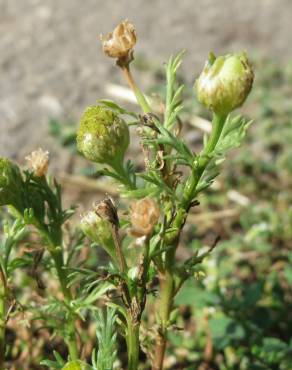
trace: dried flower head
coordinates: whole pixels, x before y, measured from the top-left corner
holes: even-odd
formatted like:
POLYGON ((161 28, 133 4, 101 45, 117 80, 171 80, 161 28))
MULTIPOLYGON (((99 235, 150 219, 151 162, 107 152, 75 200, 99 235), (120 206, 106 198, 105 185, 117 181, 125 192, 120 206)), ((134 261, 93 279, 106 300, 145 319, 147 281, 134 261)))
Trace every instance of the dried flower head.
POLYGON ((40 147, 38 150, 34 151, 29 155, 25 158, 27 162, 30 169, 31 169, 35 176, 40 177, 44 176, 47 174, 49 163, 49 152, 47 151, 43 151, 40 147))
POLYGON ((245 53, 240 53, 236 54, 231 54, 224 56, 215 57, 215 54, 210 54, 210 58, 206 63, 202 73, 197 80, 195 85, 199 101, 209 109, 218 114, 227 114, 242 105, 247 97, 251 89, 254 77, 254 74, 251 66, 245 53))
POLYGON ((160 215, 160 211, 158 205, 151 198, 147 197, 140 200, 133 202, 130 207, 131 209, 131 223, 133 228, 132 231, 135 236, 139 237, 143 236, 147 236, 151 234, 158 220, 160 215))
POLYGON ((91 106, 86 109, 80 121, 80 125, 77 134, 77 146, 79 151, 89 160, 98 163, 111 165, 114 163, 121 163, 129 144, 129 130, 126 122, 110 109, 100 106, 91 106))
POLYGON ((105 37, 101 36, 102 45, 104 53, 110 57, 119 59, 122 58, 128 58, 129 55, 136 43, 136 33, 134 25, 130 21, 125 20, 118 25, 114 30, 115 31, 108 33, 105 37))

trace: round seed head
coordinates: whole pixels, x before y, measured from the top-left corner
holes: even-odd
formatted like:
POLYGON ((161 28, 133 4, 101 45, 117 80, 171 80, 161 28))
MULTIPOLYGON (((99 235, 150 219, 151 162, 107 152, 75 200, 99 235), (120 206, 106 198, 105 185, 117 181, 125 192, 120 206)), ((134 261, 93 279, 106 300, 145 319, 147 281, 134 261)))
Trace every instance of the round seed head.
POLYGON ((77 146, 79 151, 90 161, 103 164, 121 163, 129 144, 129 130, 126 122, 110 109, 99 106, 92 106, 87 108, 80 121, 80 125, 77 134, 77 146))

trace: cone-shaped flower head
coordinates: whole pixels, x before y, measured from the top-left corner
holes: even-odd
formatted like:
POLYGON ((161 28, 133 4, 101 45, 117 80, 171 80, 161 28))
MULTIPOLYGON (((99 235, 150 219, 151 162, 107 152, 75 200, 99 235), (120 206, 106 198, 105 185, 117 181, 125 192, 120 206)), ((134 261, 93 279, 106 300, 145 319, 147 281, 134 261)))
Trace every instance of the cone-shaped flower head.
POLYGON ((224 56, 215 57, 214 54, 210 54, 209 60, 207 61, 201 74, 195 84, 198 100, 210 110, 218 114, 227 114, 243 104, 251 89, 254 77, 254 73, 245 53, 239 53, 237 54, 231 54, 224 56))
POLYGON ((112 165, 115 163, 122 163, 124 156, 129 144, 129 130, 126 122, 110 109, 100 106, 92 106, 87 108, 81 119, 79 129, 77 133, 77 146, 79 151, 89 160, 98 163, 112 165))
POLYGON ((23 204, 22 200, 21 195, 23 184, 22 177, 18 166, 9 160, 4 158, 0 158, 0 205, 11 205, 15 207, 18 211, 23 212, 23 204))
POLYGON ((110 222, 106 219, 101 217, 94 211, 89 211, 83 215, 81 221, 81 228, 85 235, 91 240, 99 245, 106 250, 107 253, 111 256, 114 261, 116 261, 114 242, 112 235, 112 230, 110 222))
POLYGON ((133 228, 132 231, 133 234, 138 237, 147 236, 151 234, 158 220, 160 215, 160 211, 158 205, 150 198, 147 197, 134 202, 131 205, 131 223, 133 228))
POLYGON ((113 32, 109 33, 104 37, 101 36, 101 39, 104 53, 110 57, 119 59, 122 58, 128 58, 129 55, 136 43, 136 33, 134 25, 130 21, 125 20, 116 27, 113 32))
POLYGON ((47 174, 49 163, 49 152, 47 151, 43 151, 40 147, 38 150, 34 151, 24 159, 28 160, 27 161, 29 167, 34 174, 35 176, 40 177, 44 176, 47 174))

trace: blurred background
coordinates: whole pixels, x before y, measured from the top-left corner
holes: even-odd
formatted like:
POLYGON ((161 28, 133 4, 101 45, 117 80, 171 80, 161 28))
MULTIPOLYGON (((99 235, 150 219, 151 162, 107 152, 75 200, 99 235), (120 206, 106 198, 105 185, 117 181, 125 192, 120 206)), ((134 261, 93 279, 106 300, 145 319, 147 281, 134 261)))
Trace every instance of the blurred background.
POLYGON ((142 54, 146 59, 159 66, 172 54, 182 49, 187 50, 183 68, 184 76, 191 84, 199 72, 210 50, 219 53, 242 50, 246 50, 258 57, 267 57, 276 62, 288 62, 292 57, 292 31, 291 27, 292 4, 291 0, 180 0, 118 0, 84 0, 0 0, 0 123, 1 129, 0 154, 21 160, 31 149, 41 146, 51 149, 52 157, 58 157, 58 166, 63 167, 69 161, 64 152, 60 157, 53 141, 48 136, 48 118, 77 121, 86 106, 95 102, 97 98, 109 97, 104 86, 109 82, 121 82, 119 73, 114 66, 114 62, 105 59, 100 46, 99 35, 107 33, 121 20, 128 18, 136 25, 139 40, 136 49, 136 55, 142 54))
MULTIPOLYGON (((122 20, 127 18, 135 24, 138 36, 133 72, 140 86, 149 94, 164 94, 164 64, 172 53, 187 49, 179 78, 186 84, 185 95, 184 136, 194 150, 201 145, 202 137, 208 128, 209 114, 196 103, 192 86, 211 50, 218 54, 246 50, 253 62, 256 76, 252 93, 241 111, 254 122, 242 147, 232 153, 223 165, 224 171, 206 196, 200 197, 201 204, 190 217, 182 243, 188 252, 181 249, 179 258, 185 258, 191 250, 211 244, 218 234, 222 239, 194 281, 187 284, 177 298, 181 315, 176 325, 184 330, 174 331, 170 336, 171 343, 166 363, 166 369, 233 370, 291 370, 292 356, 292 191, 292 0, 286 0, 100 0, 0 0, 0 156, 6 156, 24 164, 24 157, 31 151, 40 147, 49 150, 51 155, 51 170, 61 178, 65 189, 66 202, 82 203, 84 208, 106 191, 115 194, 115 190, 95 179, 94 170, 75 154, 75 127, 84 109, 101 98, 112 99, 133 109, 137 109, 127 91, 119 88, 127 87, 113 61, 103 55, 98 35, 107 33, 122 20)), ((27 368, 41 369, 36 365, 45 345, 38 337, 38 348, 31 357, 27 368)), ((141 156, 138 143, 133 141, 129 156, 141 156)), ((24 357, 14 353, 15 370, 20 368, 24 357)), ((88 357, 92 348, 89 343, 88 357)), ((12 321, 11 331, 16 327, 12 321)))

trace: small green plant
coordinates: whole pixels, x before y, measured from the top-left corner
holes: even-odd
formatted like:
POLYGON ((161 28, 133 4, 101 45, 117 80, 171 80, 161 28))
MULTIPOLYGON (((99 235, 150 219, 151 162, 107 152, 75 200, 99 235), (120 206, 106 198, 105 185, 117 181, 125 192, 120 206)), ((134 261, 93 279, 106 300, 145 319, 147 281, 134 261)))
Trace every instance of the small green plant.
POLYGON ((27 231, 24 222, 20 219, 18 219, 13 222, 7 219, 3 227, 3 236, 0 242, 0 283, 1 281, 0 290, 0 369, 4 368, 5 340, 5 327, 9 316, 9 312, 14 306, 13 298, 9 289, 14 270, 26 263, 25 261, 12 255, 13 254, 13 250, 18 243, 25 238, 27 231))
POLYGON ((176 78, 184 53, 171 57, 165 67, 166 75, 166 94, 163 113, 156 112, 135 82, 130 69, 136 37, 135 27, 127 20, 118 25, 114 31, 102 39, 104 52, 110 57, 115 59, 136 97, 142 113, 131 112, 108 100, 99 100, 97 105, 87 108, 81 119, 77 135, 77 147, 84 157, 102 167, 100 173, 113 179, 119 185, 120 195, 131 203, 126 212, 120 212, 112 199, 107 197, 82 216, 81 223, 68 244, 65 237, 65 226, 74 212, 74 207, 64 211, 62 204, 62 191, 56 180, 47 175, 48 163, 48 154, 41 150, 34 152, 28 157, 29 169, 22 171, 13 163, 3 158, 0 163, 0 202, 12 209, 15 219, 15 230, 3 245, 4 257, 0 259, 2 287, 1 294, 0 317, 0 370, 4 369, 5 335, 5 323, 9 310, 6 302, 8 297, 6 286, 7 276, 14 269, 8 269, 10 250, 18 244, 26 228, 37 232, 42 247, 37 259, 29 260, 28 264, 38 264, 43 259, 48 270, 52 271, 59 283, 62 297, 47 297, 47 303, 33 310, 36 318, 47 324, 56 335, 63 337, 67 345, 69 356, 64 359, 59 353, 55 353, 55 360, 43 360, 43 364, 52 369, 77 370, 81 369, 112 370, 118 362, 117 342, 119 333, 123 336, 127 349, 127 370, 139 369, 139 359, 142 347, 154 370, 162 370, 169 336, 176 323, 175 298, 185 283, 200 273, 200 266, 217 245, 218 237, 207 250, 193 250, 191 256, 183 261, 177 259, 177 251, 190 209, 199 205, 199 195, 208 189, 219 173, 228 151, 240 145, 251 122, 231 112, 243 104, 251 89, 253 80, 253 71, 246 55, 242 53, 217 57, 211 53, 202 73, 194 84, 198 99, 213 114, 211 134, 205 137, 201 151, 195 154, 180 135, 181 124, 180 115, 184 108, 183 97, 183 86, 178 83, 176 78), (98 344, 98 350, 93 352, 90 366, 82 356, 84 341, 79 323, 89 319, 96 322, 98 344), (85 236, 92 241, 92 248, 102 247, 110 259, 105 266, 89 267, 79 259, 85 236), (136 127, 146 167, 138 172, 135 162, 124 160, 130 141, 130 130, 132 126, 136 127), (154 327, 147 328, 147 321, 143 317, 149 295, 155 295, 156 314, 154 327), (97 309, 98 300, 107 306, 106 314, 97 309), (142 328, 150 333, 148 338, 140 336, 142 328))

